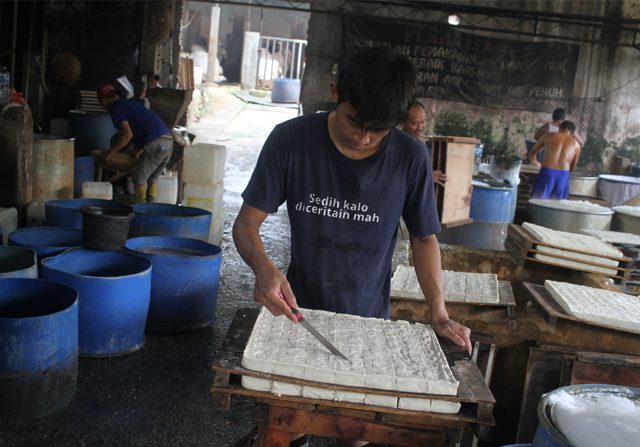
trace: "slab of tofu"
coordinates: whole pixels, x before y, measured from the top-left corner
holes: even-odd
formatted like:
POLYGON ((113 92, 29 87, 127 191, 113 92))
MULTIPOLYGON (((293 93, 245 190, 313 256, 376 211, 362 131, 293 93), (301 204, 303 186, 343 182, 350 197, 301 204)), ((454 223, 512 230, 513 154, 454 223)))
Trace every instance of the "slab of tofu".
POLYGON ((603 230, 586 229, 582 229, 581 232, 595 237, 605 242, 613 244, 628 245, 640 246, 640 235, 637 234, 620 232, 603 230))
POLYGON ((242 376, 243 387, 282 395, 299 396, 343 402, 363 403, 371 405, 412 410, 457 413, 461 407, 459 402, 433 400, 428 398, 420 398, 418 394, 432 394, 453 396, 457 394, 458 382, 451 371, 433 330, 428 325, 361 317, 314 310, 300 309, 305 318, 347 357, 349 361, 339 358, 331 353, 300 325, 295 325, 283 316, 275 317, 263 307, 256 322, 242 359, 242 366, 248 369, 277 375, 329 384, 335 384, 359 388, 349 391, 289 383, 281 381, 242 376), (394 391, 416 393, 416 397, 398 397, 394 391), (367 389, 386 391, 385 395, 366 391, 367 389))
POLYGON ((567 283, 546 280, 545 288, 562 308, 569 314, 577 318, 596 324, 640 333, 640 297, 601 289, 567 283))
POLYGON ((525 222, 522 226, 537 240, 560 248, 551 247, 537 244, 534 248, 541 253, 535 253, 534 258, 561 266, 610 275, 617 275, 617 269, 591 265, 580 261, 589 262, 617 267, 620 262, 609 258, 623 258, 623 253, 615 247, 593 236, 555 230, 525 222), (554 255, 570 258, 570 260, 558 258, 554 255), (586 253, 576 253, 580 251, 586 253))
MULTIPOLYGON (((499 303, 498 283, 497 276, 493 274, 443 271, 443 291, 446 302, 467 303, 478 303, 495 304, 499 303)), ((395 297, 420 300, 426 300, 419 285, 415 270, 412 266, 398 265, 391 281, 391 296, 395 297)))

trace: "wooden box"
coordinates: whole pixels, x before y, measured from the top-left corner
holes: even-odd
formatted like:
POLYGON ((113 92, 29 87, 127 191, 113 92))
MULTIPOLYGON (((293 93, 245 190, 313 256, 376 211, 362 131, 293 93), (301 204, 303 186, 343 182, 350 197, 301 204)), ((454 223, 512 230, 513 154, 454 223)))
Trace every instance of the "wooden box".
POLYGON ((439 170, 447 175, 445 186, 435 183, 436 202, 441 224, 444 228, 462 225, 473 222, 470 218, 471 184, 473 174, 474 154, 475 145, 480 143, 480 140, 473 138, 445 136, 430 136, 431 154, 434 171, 439 170))

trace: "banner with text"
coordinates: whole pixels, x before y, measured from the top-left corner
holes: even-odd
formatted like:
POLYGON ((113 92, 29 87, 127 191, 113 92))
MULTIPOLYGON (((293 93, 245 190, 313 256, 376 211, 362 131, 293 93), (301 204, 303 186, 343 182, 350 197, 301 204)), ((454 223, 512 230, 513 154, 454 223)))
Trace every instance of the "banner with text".
POLYGON ((419 84, 417 96, 489 106, 537 111, 551 111, 557 107, 568 108, 573 92, 573 87, 580 46, 559 42, 525 42, 483 37, 455 30, 450 27, 421 24, 405 24, 370 18, 344 16, 343 56, 365 47, 388 45, 411 59, 419 70, 419 84))

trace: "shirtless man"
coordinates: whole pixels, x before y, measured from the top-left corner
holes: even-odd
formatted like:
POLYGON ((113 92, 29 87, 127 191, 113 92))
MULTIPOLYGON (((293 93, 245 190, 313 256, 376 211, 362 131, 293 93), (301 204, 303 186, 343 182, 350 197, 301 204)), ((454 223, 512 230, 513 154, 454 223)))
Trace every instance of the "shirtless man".
POLYGON ((530 152, 529 159, 532 166, 542 166, 534 184, 531 197, 536 198, 567 199, 569 191, 569 173, 574 170, 581 152, 581 144, 574 138, 575 124, 570 121, 563 121, 559 127, 559 131, 555 133, 547 133, 540 138, 530 152), (536 156, 544 145, 545 151, 542 165, 537 161, 536 156))
MULTIPOLYGON (((426 128, 426 111, 423 104, 416 100, 413 100, 410 105, 409 110, 403 121, 399 122, 399 127, 405 132, 423 142, 424 142, 424 131, 426 128)), ((446 180, 446 174, 438 170, 433 171, 434 182, 443 186, 443 185, 446 180)))
MULTIPOLYGON (((565 110, 562 108, 556 108, 552 113, 552 120, 542 125, 536 132, 534 136, 536 142, 540 140, 544 135, 551 133, 558 133, 561 123, 566 120, 567 115, 565 110)), ((573 136, 580 145, 581 147, 584 145, 584 141, 578 133, 574 131, 573 136)))

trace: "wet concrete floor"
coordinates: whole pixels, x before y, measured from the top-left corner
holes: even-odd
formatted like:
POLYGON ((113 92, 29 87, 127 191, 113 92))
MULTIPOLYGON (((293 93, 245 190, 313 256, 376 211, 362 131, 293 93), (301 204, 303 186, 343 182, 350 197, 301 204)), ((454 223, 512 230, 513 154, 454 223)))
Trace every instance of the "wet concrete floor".
MULTIPOLYGON (((52 415, 34 420, 0 421, 0 446, 243 446, 255 427, 254 403, 250 399, 233 397, 229 412, 220 412, 212 405, 210 389, 213 379, 212 366, 236 309, 252 306, 253 274, 237 254, 231 239, 231 226, 241 205, 241 193, 249 178, 263 142, 274 125, 298 115, 295 109, 247 104, 231 94, 232 87, 211 86, 205 90, 207 102, 201 120, 188 128, 197 136, 197 141, 226 144, 227 148, 225 180, 225 231, 222 244, 223 260, 217 307, 217 320, 212 327, 195 332, 173 335, 148 334, 145 347, 134 354, 110 359, 80 359, 76 397, 68 407, 52 415)), ((265 243, 277 266, 284 269, 288 262, 289 231, 286 210, 268 218, 264 226, 265 243)), ((327 444, 316 439, 314 445, 327 444)))

